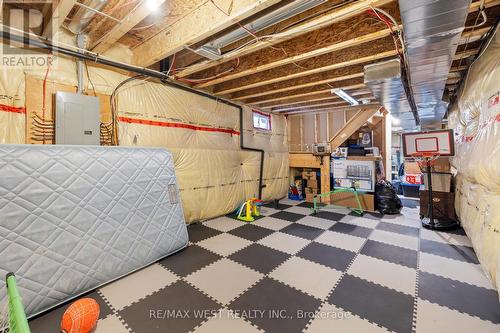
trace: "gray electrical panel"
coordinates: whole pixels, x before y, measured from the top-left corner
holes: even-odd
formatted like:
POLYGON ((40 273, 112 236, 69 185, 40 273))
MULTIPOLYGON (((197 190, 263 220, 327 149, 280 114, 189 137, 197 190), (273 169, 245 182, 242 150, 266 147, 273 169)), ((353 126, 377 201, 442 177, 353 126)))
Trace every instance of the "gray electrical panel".
POLYGON ((55 143, 69 145, 100 145, 100 118, 99 101, 98 97, 90 96, 79 94, 63 92, 56 92, 56 99, 55 132, 55 143))

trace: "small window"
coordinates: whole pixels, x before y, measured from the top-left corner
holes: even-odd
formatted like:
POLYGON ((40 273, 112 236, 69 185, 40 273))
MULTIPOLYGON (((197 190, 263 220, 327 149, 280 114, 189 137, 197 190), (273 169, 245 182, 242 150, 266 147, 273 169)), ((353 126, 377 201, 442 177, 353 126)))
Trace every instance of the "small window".
POLYGON ((268 114, 253 110, 253 118, 254 128, 271 131, 271 116, 268 114))

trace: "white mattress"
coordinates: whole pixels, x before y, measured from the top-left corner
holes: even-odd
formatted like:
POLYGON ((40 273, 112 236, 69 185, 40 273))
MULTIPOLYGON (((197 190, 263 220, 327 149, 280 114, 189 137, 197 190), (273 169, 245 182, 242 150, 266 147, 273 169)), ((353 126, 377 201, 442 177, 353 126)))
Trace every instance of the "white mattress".
MULTIPOLYGON (((19 145, 0 145, 0 272, 3 276, 10 271, 16 274, 26 313, 31 316, 156 261, 185 247, 189 243, 173 165, 172 155, 165 149, 86 146, 19 145)), ((0 304, 5 304, 6 290, 3 283, 0 287, 0 304)))

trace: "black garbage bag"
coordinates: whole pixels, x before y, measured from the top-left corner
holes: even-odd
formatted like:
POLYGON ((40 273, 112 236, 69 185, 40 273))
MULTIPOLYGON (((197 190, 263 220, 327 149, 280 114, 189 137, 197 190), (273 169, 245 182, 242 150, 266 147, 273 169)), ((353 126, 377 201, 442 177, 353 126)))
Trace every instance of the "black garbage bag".
POLYGON ((383 214, 398 214, 401 210, 403 206, 401 201, 391 183, 385 180, 381 180, 376 184, 375 189, 375 196, 377 204, 378 210, 383 214))

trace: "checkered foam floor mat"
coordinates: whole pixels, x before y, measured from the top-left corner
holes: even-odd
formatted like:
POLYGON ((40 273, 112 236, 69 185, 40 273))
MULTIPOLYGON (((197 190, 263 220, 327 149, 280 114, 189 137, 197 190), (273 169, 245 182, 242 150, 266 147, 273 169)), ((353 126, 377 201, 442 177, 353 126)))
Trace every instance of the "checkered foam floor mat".
MULTIPOLYGON (((343 209, 323 211, 314 216, 310 215, 309 204, 283 200, 277 210, 271 206, 261 208, 264 217, 252 223, 245 223, 225 216, 188 227, 191 244, 185 250, 102 288, 87 296, 95 298, 102 308, 96 333, 213 332, 288 332, 440 332, 500 332, 500 307, 497 293, 482 271, 468 238, 462 230, 446 233, 422 229, 418 217, 418 208, 405 207, 400 215, 385 216, 370 214, 358 217, 343 209)), ((58 325, 65 306, 30 321, 32 332, 58 332, 58 325)))

